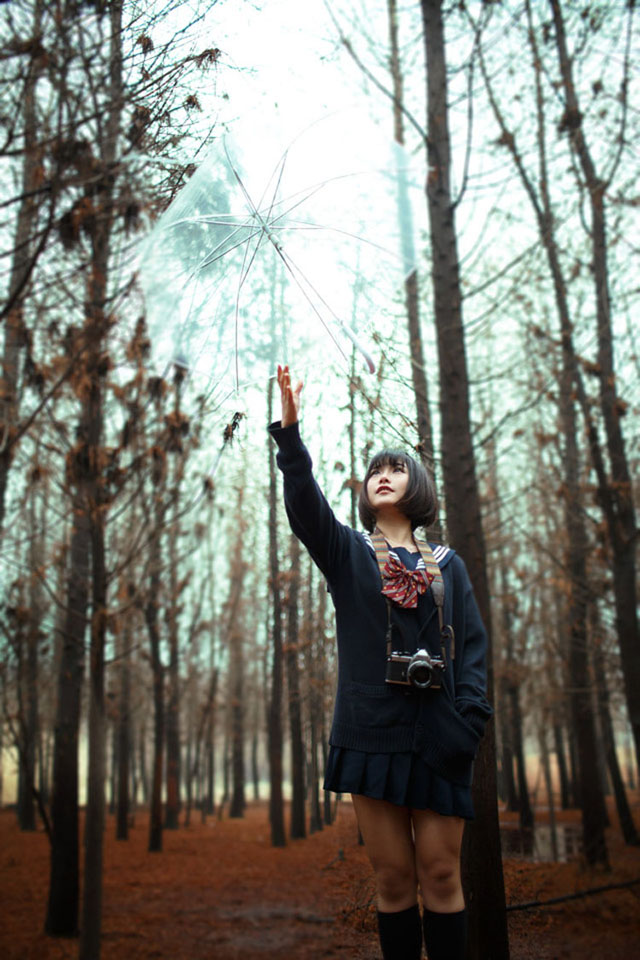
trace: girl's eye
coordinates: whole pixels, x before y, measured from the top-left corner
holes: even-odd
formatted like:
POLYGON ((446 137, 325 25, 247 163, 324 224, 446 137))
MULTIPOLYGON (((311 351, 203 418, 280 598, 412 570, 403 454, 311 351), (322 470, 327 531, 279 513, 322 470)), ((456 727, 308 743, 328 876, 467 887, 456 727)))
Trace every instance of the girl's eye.
POLYGON ((396 465, 394 468, 394 472, 399 472, 404 473, 404 467, 401 465, 396 465))

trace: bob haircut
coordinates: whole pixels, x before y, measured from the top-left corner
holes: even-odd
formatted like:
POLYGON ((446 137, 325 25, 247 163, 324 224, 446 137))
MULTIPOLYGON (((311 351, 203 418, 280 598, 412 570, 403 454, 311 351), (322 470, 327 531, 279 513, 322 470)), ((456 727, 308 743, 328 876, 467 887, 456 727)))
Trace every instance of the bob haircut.
POLYGON ((438 505, 434 482, 430 473, 422 464, 403 451, 391 449, 385 449, 375 454, 368 466, 359 495, 358 510, 361 523, 368 532, 373 532, 376 524, 376 515, 371 506, 367 493, 367 485, 373 471, 383 466, 395 466, 399 464, 404 466, 408 474, 407 488, 404 496, 397 504, 398 509, 409 519, 412 531, 419 527, 429 527, 436 518, 438 505))

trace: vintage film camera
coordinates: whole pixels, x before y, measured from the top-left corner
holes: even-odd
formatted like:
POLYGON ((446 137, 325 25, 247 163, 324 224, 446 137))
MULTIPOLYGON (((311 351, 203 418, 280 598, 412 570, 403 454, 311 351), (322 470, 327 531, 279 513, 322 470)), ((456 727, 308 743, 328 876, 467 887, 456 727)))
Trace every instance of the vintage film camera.
POLYGON ((442 682, 442 676, 446 665, 444 659, 431 656, 426 649, 422 648, 412 655, 394 651, 387 656, 386 675, 386 682, 414 687, 421 690, 428 689, 440 689, 442 682))

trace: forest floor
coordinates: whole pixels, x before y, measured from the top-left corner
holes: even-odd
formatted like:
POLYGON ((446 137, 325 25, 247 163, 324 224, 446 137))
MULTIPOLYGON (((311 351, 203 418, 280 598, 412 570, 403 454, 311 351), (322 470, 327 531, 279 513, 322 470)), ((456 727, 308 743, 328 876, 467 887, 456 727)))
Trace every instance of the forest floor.
MULTIPOLYGON (((109 819, 105 844, 102 960, 253 960, 341 958, 371 960, 378 957, 371 869, 358 839, 352 806, 348 801, 341 803, 335 824, 279 850, 271 847, 266 803, 251 804, 240 820, 192 819, 191 826, 165 832, 163 853, 147 853, 148 818, 138 812, 128 842, 116 842, 114 818, 109 819)), ((640 884, 553 905, 509 913, 510 960, 640 960, 640 884)), ((78 956, 77 940, 48 938, 42 933, 48 886, 48 841, 44 832, 19 833, 13 811, 0 812, 0 956, 5 960, 64 960, 78 956)), ((640 848, 626 847, 614 825, 607 834, 612 870, 589 870, 578 856, 566 863, 530 862, 515 857, 503 860, 508 904, 550 899, 583 890, 640 878, 640 848)), ((560 814, 562 824, 578 823, 577 810, 560 814)))

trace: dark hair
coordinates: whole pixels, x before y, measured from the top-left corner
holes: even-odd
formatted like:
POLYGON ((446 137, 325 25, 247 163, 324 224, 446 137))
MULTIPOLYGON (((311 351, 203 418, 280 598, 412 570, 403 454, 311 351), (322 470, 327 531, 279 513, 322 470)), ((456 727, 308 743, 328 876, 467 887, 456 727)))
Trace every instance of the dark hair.
POLYGON ((409 475, 405 495, 397 504, 398 509, 410 520, 412 531, 421 526, 428 527, 433 523, 436 517, 438 504, 434 481, 430 473, 424 465, 403 451, 386 449, 375 454, 369 464, 359 493, 358 510, 361 522, 367 531, 372 532, 376 524, 376 517, 367 495, 367 485, 373 470, 383 466, 403 464, 409 475))

